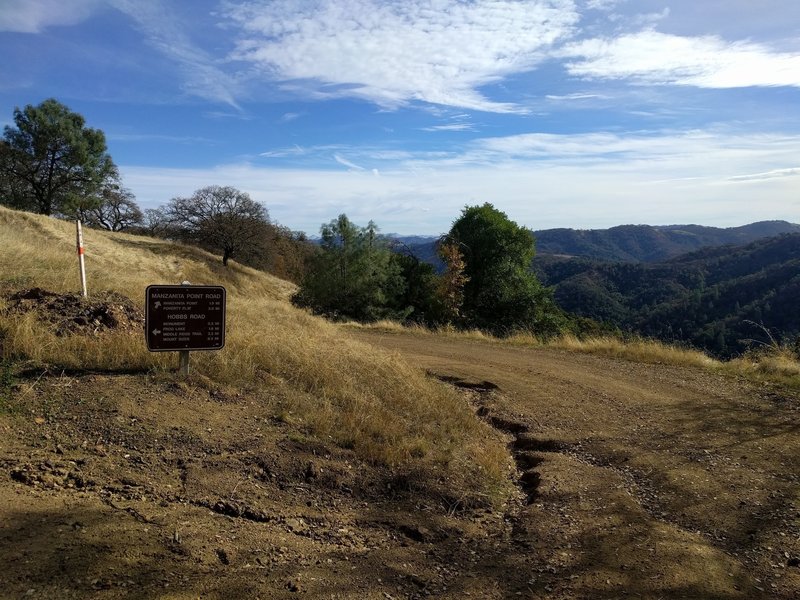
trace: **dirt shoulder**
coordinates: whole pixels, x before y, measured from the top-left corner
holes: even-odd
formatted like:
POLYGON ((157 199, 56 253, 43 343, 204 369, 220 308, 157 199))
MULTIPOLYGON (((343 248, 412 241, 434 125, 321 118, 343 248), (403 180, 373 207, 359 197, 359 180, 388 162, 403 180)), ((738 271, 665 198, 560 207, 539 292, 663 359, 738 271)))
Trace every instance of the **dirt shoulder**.
POLYGON ((444 598, 794 598, 800 588, 800 447, 798 399, 782 391, 693 370, 644 365, 555 351, 511 348, 467 341, 361 332, 359 338, 394 350, 460 390, 477 414, 504 432, 518 468, 519 499, 503 510, 464 510, 457 502, 415 489, 413 478, 359 461, 351 451, 305 436, 301 428, 276 418, 275 405, 286 405, 278 385, 243 394, 198 380, 185 384, 144 374, 27 374, 3 389, 0 437, 0 597, 7 598, 444 598))

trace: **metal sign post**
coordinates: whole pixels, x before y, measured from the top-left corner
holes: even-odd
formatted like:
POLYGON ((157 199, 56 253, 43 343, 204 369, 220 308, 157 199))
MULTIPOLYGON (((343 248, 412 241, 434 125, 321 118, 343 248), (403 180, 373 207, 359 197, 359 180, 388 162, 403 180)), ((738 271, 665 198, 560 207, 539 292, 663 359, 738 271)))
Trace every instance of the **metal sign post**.
POLYGON ((187 350, 179 352, 179 369, 181 373, 184 377, 189 377, 190 352, 187 350))
POLYGON ((183 285, 151 285, 146 288, 145 317, 145 333, 148 350, 153 352, 168 351, 179 351, 179 369, 184 376, 189 375, 189 352, 196 350, 221 350, 225 345, 226 289, 221 286, 209 286, 191 285, 187 283, 183 285))

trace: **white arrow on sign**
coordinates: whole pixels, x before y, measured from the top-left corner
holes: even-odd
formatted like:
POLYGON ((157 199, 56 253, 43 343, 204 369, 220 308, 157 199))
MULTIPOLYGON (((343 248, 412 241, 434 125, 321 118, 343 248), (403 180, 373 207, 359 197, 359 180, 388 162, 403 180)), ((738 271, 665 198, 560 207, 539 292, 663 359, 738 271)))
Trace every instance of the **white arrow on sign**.
POLYGON ((159 335, 161 332, 161 330, 155 329, 153 330, 152 331, 153 335, 159 335))
POLYGON ((161 307, 161 303, 160 301, 156 301, 153 307, 157 309, 161 307))

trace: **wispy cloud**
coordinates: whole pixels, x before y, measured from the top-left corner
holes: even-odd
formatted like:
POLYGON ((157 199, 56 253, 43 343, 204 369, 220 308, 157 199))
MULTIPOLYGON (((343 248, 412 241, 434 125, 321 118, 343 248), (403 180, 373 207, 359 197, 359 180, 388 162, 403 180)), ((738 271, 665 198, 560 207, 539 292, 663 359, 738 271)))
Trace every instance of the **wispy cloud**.
POLYGON ((608 11, 614 8, 618 5, 627 1, 628 0, 586 0, 586 7, 589 9, 604 11, 608 11))
POLYGON ((436 132, 439 131, 474 131, 474 125, 470 123, 452 123, 454 124, 449 124, 432 126, 421 128, 422 131, 436 132))
POLYGON ((307 150, 297 144, 292 147, 266 151, 259 154, 259 156, 267 158, 283 158, 297 156, 301 156, 307 154, 307 150))
POLYGON ((101 3, 100 0, 72 0, 68 3, 61 0, 51 0, 19 1, 11 0, 3 3, 0 9, 0 31, 23 33, 39 33, 48 27, 74 25, 88 18, 101 3))
POLYGON ((730 177, 728 180, 736 182, 753 181, 760 181, 769 179, 800 176, 800 167, 793 167, 795 168, 776 169, 765 172, 730 177))
POLYGON ((236 77, 223 70, 221 64, 191 40, 188 34, 181 25, 181 21, 162 3, 155 0, 109 0, 113 6, 127 15, 133 20, 145 36, 148 43, 179 67, 183 79, 182 86, 187 93, 204 99, 229 105, 235 109, 241 110, 235 96, 242 87, 236 77))
POLYGON ((360 97, 386 108, 394 108, 416 101, 485 111, 504 112, 521 111, 516 104, 492 101, 480 93, 479 88, 515 73, 530 71, 546 58, 548 49, 571 34, 579 19, 573 0, 499 0, 490 3, 441 0, 434 6, 423 0, 383 3, 374 0, 311 0, 302 4, 256 1, 239 4, 227 3, 225 13, 242 32, 233 58, 256 65, 266 78, 279 81, 301 82, 321 97, 360 97))
POLYGON ((789 86, 800 87, 800 53, 776 52, 763 45, 749 42, 729 42, 715 36, 684 37, 649 30, 613 38, 596 38, 569 44, 558 52, 561 57, 575 59, 566 65, 570 74, 591 79, 627 79, 644 84, 672 84, 711 88, 729 88, 759 86, 789 86))
POLYGON ((549 94, 545 96, 547 100, 560 101, 574 101, 585 100, 608 99, 608 96, 594 93, 571 93, 573 94, 561 95, 555 95, 549 94))
POLYGON ((178 136, 159 134, 137 133, 139 134, 111 133, 107 133, 106 138, 111 141, 128 142, 152 142, 150 141, 177 143, 182 144, 211 144, 215 142, 211 139, 200 136, 178 136))
POLYGON ((240 110, 234 111, 207 111, 202 114, 206 117, 213 119, 232 119, 244 121, 249 121, 254 119, 253 115, 252 115, 240 110))
POLYGON ((338 154, 334 154, 333 157, 336 162, 351 169, 364 172, 365 168, 354 163, 346 159, 338 154))

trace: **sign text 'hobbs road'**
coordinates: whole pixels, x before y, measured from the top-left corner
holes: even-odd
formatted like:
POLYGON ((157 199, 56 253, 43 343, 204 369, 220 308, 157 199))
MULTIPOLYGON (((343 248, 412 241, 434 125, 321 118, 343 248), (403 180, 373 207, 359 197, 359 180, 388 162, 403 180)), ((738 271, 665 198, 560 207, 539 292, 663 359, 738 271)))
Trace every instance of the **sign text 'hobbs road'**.
POLYGON ((145 323, 147 346, 150 351, 218 350, 224 346, 225 334, 226 289, 220 286, 180 285, 151 285, 146 288, 146 300, 145 323))

